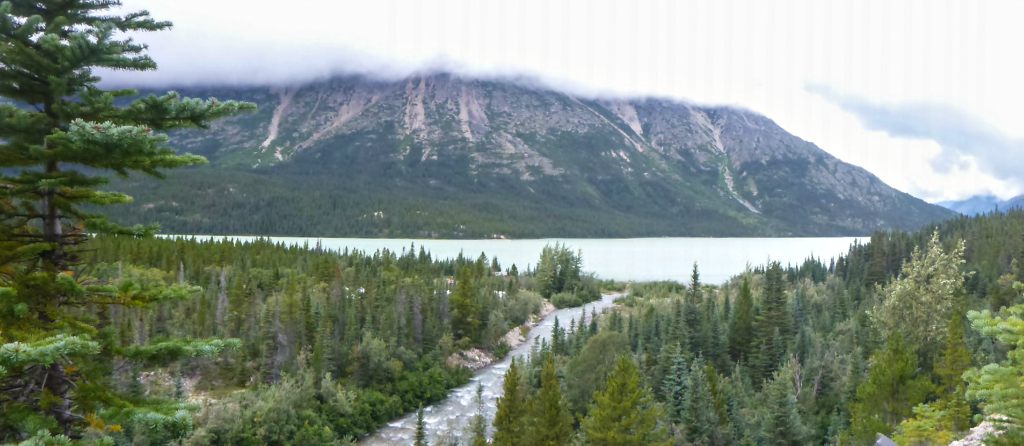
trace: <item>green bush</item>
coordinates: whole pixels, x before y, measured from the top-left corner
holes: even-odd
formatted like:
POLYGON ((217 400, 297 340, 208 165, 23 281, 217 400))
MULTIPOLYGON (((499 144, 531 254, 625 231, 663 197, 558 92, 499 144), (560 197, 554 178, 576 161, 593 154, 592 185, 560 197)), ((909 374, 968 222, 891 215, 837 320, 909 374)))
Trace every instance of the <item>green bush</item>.
POLYGON ((575 293, 569 292, 563 292, 552 295, 551 302, 555 307, 560 309, 580 306, 582 303, 580 298, 575 293))

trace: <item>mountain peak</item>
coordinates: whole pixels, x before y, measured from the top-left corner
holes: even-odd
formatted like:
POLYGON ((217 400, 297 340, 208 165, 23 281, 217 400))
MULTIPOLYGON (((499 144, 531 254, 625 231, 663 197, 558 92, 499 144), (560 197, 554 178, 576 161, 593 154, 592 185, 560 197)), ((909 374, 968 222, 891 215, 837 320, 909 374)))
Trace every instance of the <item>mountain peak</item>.
MULTIPOLYGON (((209 132, 182 132, 172 136, 176 147, 207 156, 213 164, 205 170, 240 178, 261 177, 235 189, 251 194, 226 191, 218 202, 244 207, 267 186, 287 192, 316 181, 317 187, 414 201, 412 214, 401 222, 369 222, 352 231, 352 221, 318 223, 318 233, 337 235, 393 235, 400 225, 402 235, 463 236, 499 233, 519 236, 648 235, 862 235, 876 229, 912 228, 953 214, 892 189, 863 169, 842 162, 812 144, 792 135, 761 114, 729 107, 708 107, 662 98, 594 98, 578 96, 538 85, 496 78, 475 78, 434 71, 391 81, 350 76, 288 87, 201 90, 191 94, 252 101, 260 106, 258 113, 225 120, 209 132), (449 217, 429 205, 458 200, 449 217), (481 204, 482 208, 466 209, 467 200, 481 204)), ((334 217, 352 219, 394 207, 390 213, 409 212, 371 197, 334 217)), ((153 211, 166 226, 181 231, 215 230, 220 223, 193 223, 153 211)), ((160 209, 161 192, 137 201, 160 209)))

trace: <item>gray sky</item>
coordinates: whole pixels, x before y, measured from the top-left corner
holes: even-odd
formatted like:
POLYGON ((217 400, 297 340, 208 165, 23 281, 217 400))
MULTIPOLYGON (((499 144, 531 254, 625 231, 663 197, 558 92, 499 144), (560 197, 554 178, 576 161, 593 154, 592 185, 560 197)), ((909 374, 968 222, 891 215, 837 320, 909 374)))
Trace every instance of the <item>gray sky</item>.
POLYGON ((369 73, 392 77, 437 67, 465 74, 529 75, 558 88, 591 95, 659 95, 702 103, 738 105, 765 114, 796 135, 813 142, 843 160, 866 168, 894 187, 931 201, 991 193, 1005 198, 1024 192, 1024 124, 1019 108, 1024 102, 1024 61, 1019 44, 1024 41, 1024 1, 873 0, 831 1, 813 0, 746 1, 482 0, 396 1, 293 0, 289 2, 254 0, 124 0, 126 10, 149 9, 156 18, 175 22, 174 30, 141 36, 160 65, 158 73, 108 73, 106 77, 146 85, 204 83, 268 83, 299 82, 336 73, 369 73))

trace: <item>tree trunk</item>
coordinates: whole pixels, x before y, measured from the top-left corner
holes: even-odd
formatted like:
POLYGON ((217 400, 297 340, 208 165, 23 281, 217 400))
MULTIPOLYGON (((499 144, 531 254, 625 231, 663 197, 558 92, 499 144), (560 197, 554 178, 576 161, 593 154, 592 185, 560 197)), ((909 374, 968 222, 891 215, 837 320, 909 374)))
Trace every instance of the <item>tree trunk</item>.
MULTIPOLYGON (((60 214, 55 202, 57 190, 50 188, 43 190, 42 207, 43 220, 42 225, 44 242, 54 245, 46 257, 47 268, 55 272, 66 269, 64 251, 62 241, 62 229, 60 219, 60 214)), ((48 176, 54 175, 59 172, 58 164, 54 160, 47 163, 45 171, 48 176)))
POLYGON ((64 434, 75 439, 73 425, 82 418, 72 412, 72 402, 68 395, 71 389, 71 380, 66 374, 62 365, 55 362, 46 369, 46 375, 44 388, 49 391, 52 395, 59 397, 60 402, 50 407, 49 411, 53 417, 59 424, 64 434))

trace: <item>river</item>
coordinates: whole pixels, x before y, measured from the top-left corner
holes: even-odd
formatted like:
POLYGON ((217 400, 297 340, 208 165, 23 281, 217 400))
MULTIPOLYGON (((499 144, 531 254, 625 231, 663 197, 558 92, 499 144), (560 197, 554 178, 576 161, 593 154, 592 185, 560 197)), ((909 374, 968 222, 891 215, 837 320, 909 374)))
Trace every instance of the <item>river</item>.
MULTIPOLYGON (((536 326, 531 329, 525 342, 509 353, 504 359, 478 371, 468 384, 453 390, 445 400, 432 406, 424 408, 424 418, 429 444, 437 444, 437 439, 448 434, 457 436, 462 434, 473 415, 477 413, 476 395, 478 386, 483 386, 482 401, 484 412, 490 422, 495 415, 497 398, 502 394, 503 378, 512 358, 525 358, 534 342, 538 338, 549 339, 556 316, 563 327, 568 326, 570 319, 579 320, 582 312, 586 310, 588 321, 592 310, 600 313, 613 305, 615 300, 622 294, 606 294, 600 300, 580 307, 557 310, 548 315, 536 326)), ((363 440, 361 444, 369 446, 402 445, 412 444, 416 423, 416 414, 412 413, 387 425, 375 434, 363 440)))
MULTIPOLYGON (((810 238, 684 238, 464 240, 275 237, 263 237, 282 244, 316 246, 332 250, 356 250, 371 252, 383 249, 399 252, 423 247, 436 258, 452 258, 462 254, 475 259, 482 251, 489 257, 496 257, 506 269, 514 263, 522 271, 534 266, 544 245, 559 243, 582 252, 584 270, 596 274, 599 278, 626 281, 676 280, 683 282, 688 281, 692 265, 697 262, 703 282, 719 284, 753 266, 765 264, 768 260, 797 265, 812 256, 826 261, 846 253, 852 243, 866 241, 866 237, 810 238)), ((547 339, 550 335, 555 316, 566 326, 572 318, 579 319, 581 311, 603 310, 611 306, 618 295, 605 295, 601 300, 580 308, 558 310, 549 315, 530 331, 526 342, 515 349, 503 360, 477 371, 470 383, 452 391, 446 400, 424 409, 426 427, 431 444, 437 444, 436 439, 447 435, 460 436, 477 410, 476 393, 478 385, 483 387, 482 398, 484 415, 493 420, 497 399, 501 393, 504 375, 512 358, 526 355, 537 338, 547 339)), ((415 432, 416 414, 412 413, 392 422, 360 443, 367 445, 410 445, 415 432)), ((199 238, 225 238, 242 241, 257 238, 249 236, 195 236, 199 238)))

